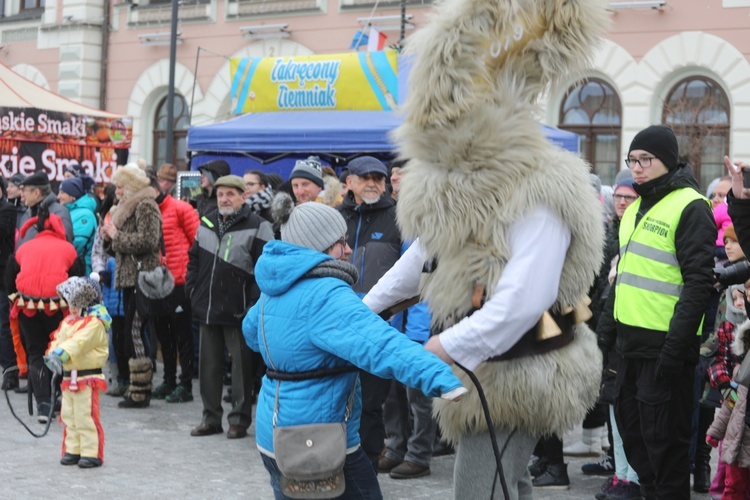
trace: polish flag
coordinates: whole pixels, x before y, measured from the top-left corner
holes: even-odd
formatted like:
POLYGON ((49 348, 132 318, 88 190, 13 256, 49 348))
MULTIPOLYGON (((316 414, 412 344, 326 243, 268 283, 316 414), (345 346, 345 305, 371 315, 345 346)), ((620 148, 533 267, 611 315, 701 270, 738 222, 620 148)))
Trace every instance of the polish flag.
POLYGON ((373 26, 370 29, 368 44, 368 52, 379 51, 384 49, 387 37, 384 33, 380 32, 373 26))

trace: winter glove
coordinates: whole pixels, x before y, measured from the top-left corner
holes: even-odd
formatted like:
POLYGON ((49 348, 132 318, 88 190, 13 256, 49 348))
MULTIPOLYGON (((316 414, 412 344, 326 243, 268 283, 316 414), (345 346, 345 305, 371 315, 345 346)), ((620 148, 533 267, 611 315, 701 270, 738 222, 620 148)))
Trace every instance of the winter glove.
POLYGON ((706 439, 706 443, 713 448, 717 448, 719 444, 719 441, 715 438, 707 434, 706 439))
POLYGON ((684 367, 684 363, 680 360, 666 354, 662 352, 655 366, 657 376, 659 376, 664 379, 670 380, 680 375, 684 367))
POLYGON ((44 362, 48 369, 54 373, 58 377, 62 376, 63 370, 63 362, 58 354, 54 352, 52 352, 44 357, 44 362))

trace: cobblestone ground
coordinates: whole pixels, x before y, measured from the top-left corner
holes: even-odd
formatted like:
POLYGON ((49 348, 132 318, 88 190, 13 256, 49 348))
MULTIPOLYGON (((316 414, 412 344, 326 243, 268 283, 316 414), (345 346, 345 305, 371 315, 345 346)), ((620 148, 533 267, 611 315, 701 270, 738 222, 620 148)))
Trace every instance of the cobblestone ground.
MULTIPOLYGON (((106 435, 105 465, 98 469, 87 470, 59 465, 62 437, 62 424, 55 421, 46 437, 39 439, 33 437, 12 417, 4 396, 0 397, 0 498, 16 499, 25 498, 179 498, 184 499, 223 498, 273 499, 268 478, 257 451, 254 440, 254 426, 249 429, 249 439, 229 440, 223 435, 196 438, 189 435, 191 429, 200 422, 202 406, 198 400, 183 404, 171 404, 154 400, 148 409, 126 410, 117 408, 118 399, 106 396, 101 397, 101 416, 106 435)), ((434 458, 431 476, 412 480, 393 480, 385 475, 378 476, 385 499, 452 499, 453 456, 434 458)), ((592 499, 605 478, 582 476, 580 466, 591 459, 568 459, 572 486, 569 491, 535 491, 536 498, 555 499, 592 499)), ((36 432, 41 432, 43 426, 27 415, 25 395, 8 393, 17 414, 36 432)), ((707 495, 693 494, 693 499, 709 499, 707 495)), ((716 452, 711 467, 715 470, 716 452)), ((198 395, 197 382, 193 394, 198 395)))

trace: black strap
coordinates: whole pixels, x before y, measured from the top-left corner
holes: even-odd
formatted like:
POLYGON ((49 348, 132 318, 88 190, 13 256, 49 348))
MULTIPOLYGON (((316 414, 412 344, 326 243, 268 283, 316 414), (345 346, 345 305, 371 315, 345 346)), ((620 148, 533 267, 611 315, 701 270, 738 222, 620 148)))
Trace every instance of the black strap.
POLYGON ((281 372, 267 368, 266 375, 270 380, 295 381, 321 378, 338 375, 343 373, 354 372, 360 370, 355 366, 338 366, 340 367, 325 368, 303 372, 297 372, 293 373, 287 372, 281 372))
POLYGON ((513 359, 536 355, 544 354, 566 346, 572 342, 574 337, 573 329, 574 323, 574 318, 572 312, 566 315, 561 315, 550 312, 551 316, 559 327, 562 333, 554 337, 542 340, 537 340, 536 326, 527 331, 516 343, 513 347, 501 355, 490 358, 487 361, 491 362, 496 361, 507 361, 513 359))
MULTIPOLYGON (((77 372, 77 376, 80 377, 92 375, 98 375, 103 373, 101 368, 97 369, 79 370, 77 372)), ((70 371, 64 371, 63 374, 64 377, 70 377, 72 376, 72 372, 70 371)))

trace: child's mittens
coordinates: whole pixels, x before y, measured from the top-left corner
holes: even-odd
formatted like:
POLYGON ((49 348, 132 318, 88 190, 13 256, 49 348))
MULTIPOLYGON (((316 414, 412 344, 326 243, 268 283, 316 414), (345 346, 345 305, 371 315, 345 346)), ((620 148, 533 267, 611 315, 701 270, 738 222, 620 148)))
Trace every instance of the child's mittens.
POLYGON ((715 438, 707 434, 706 439, 706 443, 713 448, 717 448, 719 444, 719 441, 715 438))

